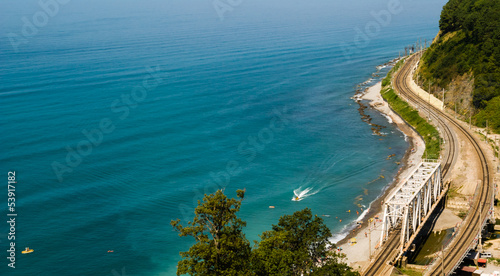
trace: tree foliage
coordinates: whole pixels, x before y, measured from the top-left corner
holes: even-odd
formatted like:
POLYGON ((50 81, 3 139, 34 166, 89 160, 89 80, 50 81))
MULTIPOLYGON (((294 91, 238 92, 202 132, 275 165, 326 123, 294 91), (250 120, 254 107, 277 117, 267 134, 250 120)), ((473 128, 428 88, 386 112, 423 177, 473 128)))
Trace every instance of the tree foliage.
POLYGON ((500 109, 500 96, 496 97, 489 102, 486 108, 482 110, 478 113, 476 117, 477 119, 477 124, 482 127, 486 127, 488 123, 488 127, 492 129, 500 129, 500 117, 498 113, 499 113, 500 109))
POLYGON ((261 241, 252 253, 255 275, 358 275, 350 271, 347 265, 339 262, 339 256, 328 248, 333 245, 327 239, 332 236, 330 231, 323 222, 321 218, 317 216, 313 216, 310 209, 307 208, 292 215, 286 215, 281 217, 278 224, 272 226, 272 230, 264 232, 261 236, 261 241))
POLYGON ((194 275, 324 275, 360 275, 351 270, 346 264, 341 262, 341 257, 328 248, 333 245, 327 240, 332 234, 321 218, 313 216, 310 209, 306 209, 281 217, 277 225, 272 225, 272 230, 264 232, 261 236, 261 240, 252 250, 242 231, 246 223, 237 217, 244 195, 242 190, 237 191, 238 199, 228 199, 220 189, 214 194, 204 196, 203 203, 199 201, 195 211, 195 218, 186 226, 182 226, 179 219, 171 222, 172 226, 178 231, 180 236, 191 236, 195 238, 196 242, 188 251, 180 253, 182 259, 178 264, 177 275, 187 274, 194 275))
MULTIPOLYGON (((424 81, 433 83, 443 88, 447 88, 451 81, 457 77, 472 72, 474 79, 473 104, 475 109, 481 110, 487 107, 493 98, 500 96, 500 0, 450 0, 443 8, 440 20, 440 35, 438 41, 432 45, 424 55, 422 65, 419 72, 424 81)), ((500 110, 495 115, 500 117, 500 110)))
POLYGON ((192 222, 188 222, 188 226, 182 226, 179 219, 171 222, 172 226, 178 231, 180 236, 191 236, 195 238, 196 242, 187 252, 181 252, 182 259, 178 264, 178 275, 186 274, 195 275, 246 275, 250 274, 250 266, 249 262, 251 250, 250 244, 243 233, 243 228, 247 224, 235 215, 239 211, 244 195, 244 191, 240 190, 237 191, 238 199, 228 199, 220 189, 214 194, 204 196, 203 202, 198 201, 198 205, 195 210, 195 216, 192 222))

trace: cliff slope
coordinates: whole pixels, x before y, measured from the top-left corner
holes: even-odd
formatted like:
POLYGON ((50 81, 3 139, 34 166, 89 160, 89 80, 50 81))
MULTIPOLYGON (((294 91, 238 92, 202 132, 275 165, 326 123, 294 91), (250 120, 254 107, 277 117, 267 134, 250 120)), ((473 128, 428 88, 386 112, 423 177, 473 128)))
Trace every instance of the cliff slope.
POLYGON ((446 89, 445 102, 449 108, 456 108, 457 112, 467 117, 472 113, 474 123, 479 126, 484 127, 487 121, 490 129, 500 133, 500 0, 450 0, 443 8, 439 24, 440 32, 432 45, 423 56, 418 70, 419 84, 425 88, 429 87, 438 97, 442 97, 442 89, 446 89))

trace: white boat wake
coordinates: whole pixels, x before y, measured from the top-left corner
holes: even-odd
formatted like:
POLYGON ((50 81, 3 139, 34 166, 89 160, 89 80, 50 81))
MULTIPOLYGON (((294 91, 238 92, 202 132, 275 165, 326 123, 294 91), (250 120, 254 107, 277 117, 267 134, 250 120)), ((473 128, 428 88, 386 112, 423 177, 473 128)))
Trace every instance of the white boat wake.
POLYGON ((303 179, 300 187, 294 190, 293 189, 294 196, 292 197, 292 201, 300 201, 306 198, 316 194, 340 181, 344 181, 347 180, 343 178, 335 179, 331 178, 332 173, 335 172, 335 168, 338 163, 350 157, 355 153, 352 152, 350 153, 342 154, 338 153, 330 156, 323 160, 319 166, 311 172, 303 179), (339 155, 344 157, 339 158, 339 155))
POLYGON ((312 187, 308 187, 308 188, 302 190, 302 187, 298 187, 300 188, 294 190, 293 193, 294 193, 294 197, 292 197, 292 201, 300 201, 319 192, 320 191, 311 192, 313 188, 312 187))

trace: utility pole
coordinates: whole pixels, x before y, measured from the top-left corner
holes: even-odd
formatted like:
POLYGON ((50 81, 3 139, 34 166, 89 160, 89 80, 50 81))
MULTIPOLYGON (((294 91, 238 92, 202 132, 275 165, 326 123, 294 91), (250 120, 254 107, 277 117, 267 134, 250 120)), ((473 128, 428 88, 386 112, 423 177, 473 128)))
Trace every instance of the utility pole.
MULTIPOLYGON (((440 160, 441 150, 441 138, 440 136, 438 140, 439 150, 439 158, 440 160)), ((438 132, 440 135, 441 136, 439 125, 437 128, 438 132)))
MULTIPOLYGON (((483 208, 482 204, 480 204, 479 221, 479 232, 478 247, 480 247, 481 253, 483 252, 482 247, 482 234, 481 236, 482 228, 482 208, 483 208)), ((478 185, 480 185, 480 179, 478 182, 478 185)))
POLYGON ((443 97, 442 104, 442 110, 444 110, 445 106, 445 92, 443 87, 442 93, 443 97))
POLYGON ((428 121, 431 121, 430 114, 431 97, 431 96, 430 92, 431 93, 430 91, 431 85, 429 82, 429 92, 428 90, 429 98, 428 96, 429 100, 428 115, 428 121))
POLYGON ((470 110, 469 115, 470 115, 469 118, 469 129, 471 129, 471 118, 472 110, 470 110))
POLYGON ((372 227, 370 224, 369 231, 369 260, 371 260, 372 253, 371 252, 371 237, 372 227))
POLYGON ((457 109, 456 96, 455 98, 455 104, 454 102, 455 110, 455 120, 457 117, 457 109))
POLYGON ((487 138, 488 134, 488 120, 486 120, 486 128, 485 139, 487 143, 488 141, 488 136, 487 138))

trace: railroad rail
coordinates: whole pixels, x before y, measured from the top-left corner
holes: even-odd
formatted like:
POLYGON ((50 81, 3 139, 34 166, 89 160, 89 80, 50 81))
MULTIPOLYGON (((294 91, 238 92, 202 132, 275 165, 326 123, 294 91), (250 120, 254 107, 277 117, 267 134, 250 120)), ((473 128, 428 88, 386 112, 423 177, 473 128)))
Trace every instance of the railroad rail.
MULTIPOLYGON (((481 163, 481 171, 482 179, 478 194, 474 201, 468 216, 465 220, 464 227, 461 228, 446 250, 447 253, 442 263, 443 267, 437 266, 431 267, 427 275, 441 275, 441 270, 445 271, 447 275, 455 270, 460 263, 467 252, 477 241, 477 237, 487 219, 493 204, 493 195, 494 189, 491 184, 488 164, 484 153, 474 137, 469 132, 469 131, 453 118, 416 95, 409 86, 412 71, 418 61, 418 54, 414 54, 407 59, 405 63, 394 76, 393 83, 394 89, 400 96, 405 98, 409 103, 418 107, 424 112, 428 114, 429 119, 435 121, 439 127, 446 142, 445 156, 442 160, 442 174, 443 180, 447 178, 457 156, 457 139, 451 126, 457 129, 471 144, 481 163)), ((390 235, 383 247, 365 272, 364 275, 381 275, 380 272, 383 265, 393 262, 397 255, 397 248, 401 246, 398 240, 397 229, 390 235)))

